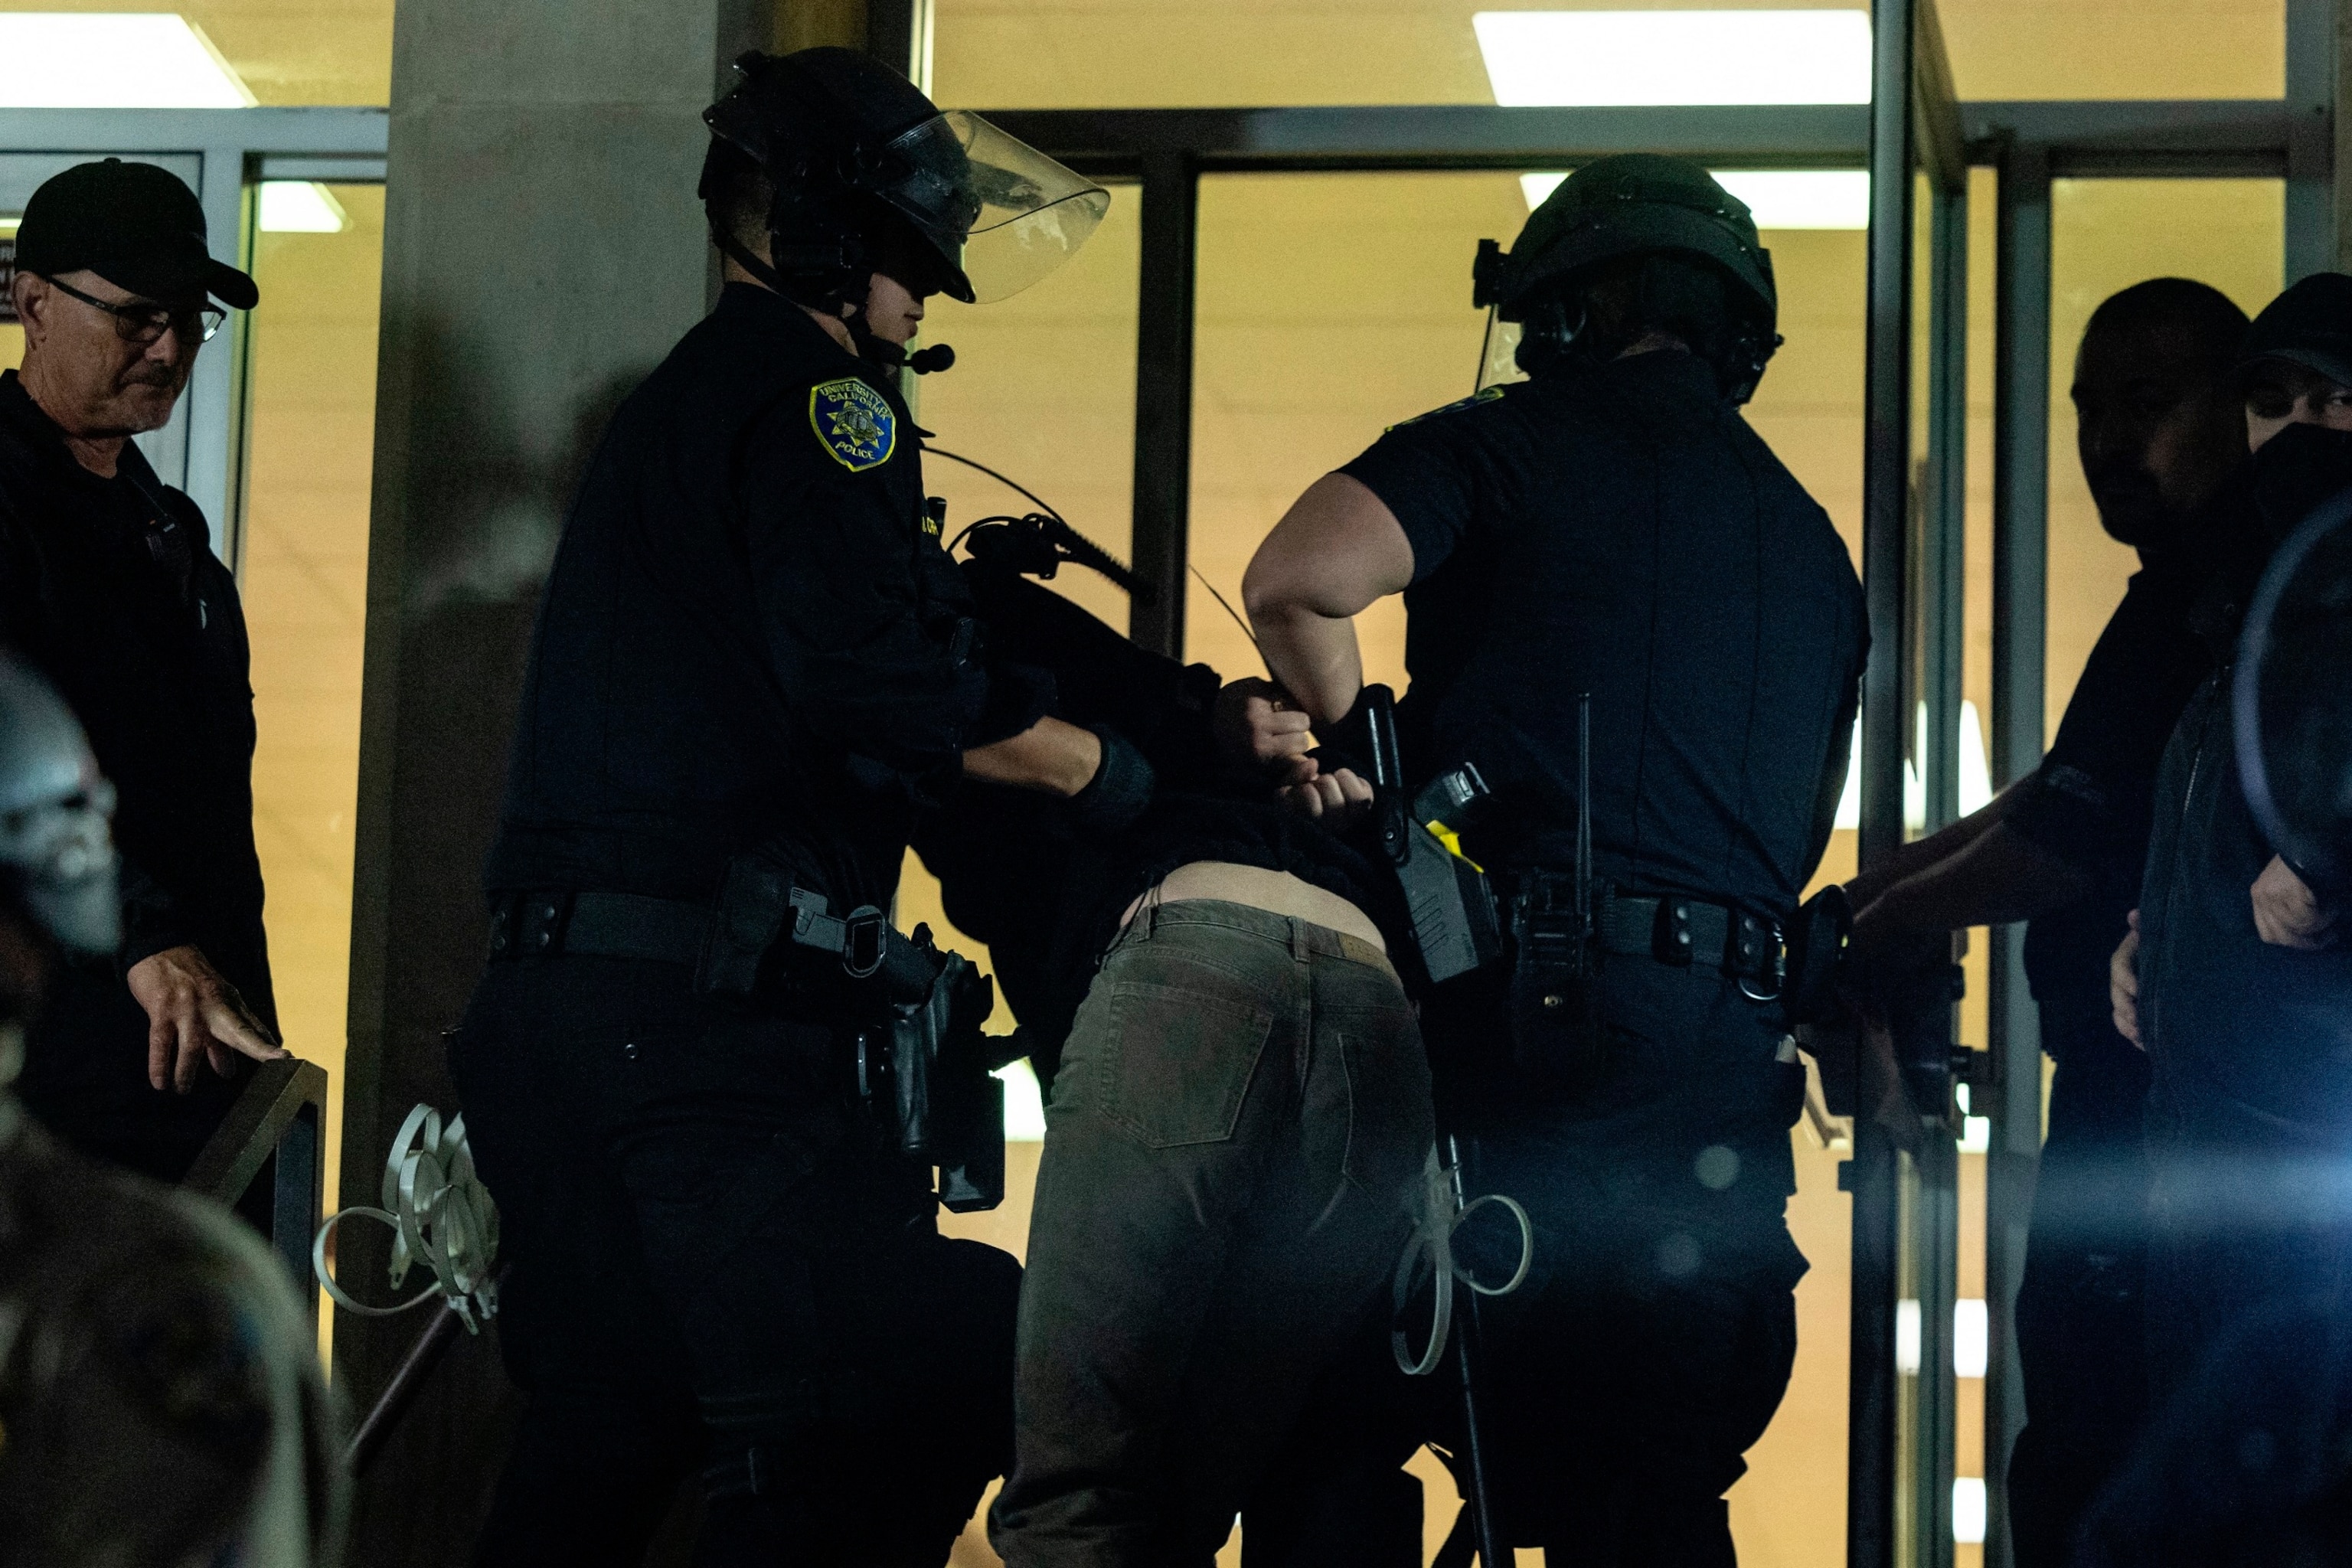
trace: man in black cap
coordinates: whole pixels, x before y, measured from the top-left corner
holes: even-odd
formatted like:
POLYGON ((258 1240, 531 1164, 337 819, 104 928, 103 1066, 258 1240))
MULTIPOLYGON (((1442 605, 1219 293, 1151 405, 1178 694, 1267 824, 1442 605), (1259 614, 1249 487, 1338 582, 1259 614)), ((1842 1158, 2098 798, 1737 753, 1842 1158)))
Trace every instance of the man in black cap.
MULTIPOLYGON (((2343 1292, 2352 1280, 2352 1202, 2343 1171, 2352 1142, 2352 951, 2332 940, 2328 912, 2255 820, 2235 764, 2233 668, 2239 621, 2272 551, 2314 508, 2352 485, 2352 277, 2330 273, 2302 279, 2264 310, 2249 331, 2241 378, 2252 457, 2252 501, 2233 551, 2213 563, 2192 620, 2218 662, 2176 726, 2158 775, 2153 836, 2132 931, 2114 956, 2115 1025, 2147 1052, 2152 1071, 2147 1131, 2152 1182, 2147 1300, 2150 1382, 2149 1431, 2137 1457, 2085 1528, 2095 1561, 2138 1563, 2318 1561, 2286 1549, 2315 1483, 2337 1475, 2347 1381, 2340 1323, 2343 1292)), ((2341 1490, 2326 1508, 2341 1541, 2341 1490)))
POLYGON ((1924 936, 1939 956, 1950 929, 2029 919, 2024 963, 2053 1071, 2026 1270, 2015 1310, 2029 1423, 2011 1457, 2010 1521, 2019 1568, 2063 1568, 2079 1519, 2135 1439, 2146 1398, 2141 1310, 2147 1176, 2142 1128, 2149 1070, 2144 1055, 2114 1030, 2107 1001, 2107 963, 2139 891, 2159 759, 2173 725, 2213 659, 2189 623, 2216 535, 2242 518, 2242 494, 2230 480, 2245 465, 2245 426, 2236 373, 2247 325, 2243 311, 2208 284, 2156 278, 2117 292, 2095 310, 2078 349, 2072 391, 2082 468, 2106 532, 2139 552, 2143 563, 2094 649, 2043 763, 1990 805, 1932 837, 1907 845, 1848 886, 1857 916, 1848 957, 1860 971, 1902 964, 1924 936))
POLYGON ((255 731, 246 630, 233 574, 211 552, 206 521, 187 496, 162 483, 131 438, 167 423, 201 348, 226 318, 218 303, 248 310, 258 299, 252 279, 208 254, 203 209, 186 185, 163 168, 110 159, 68 169, 35 192, 19 227, 11 298, 26 333, 22 369, 0 375, 0 630, 72 703, 121 800, 115 827, 124 859, 122 943, 111 964, 70 967, 29 1040, 22 1099, 69 1143, 170 1182, 183 1176, 234 1098, 237 1058, 278 1058, 249 783, 255 731))

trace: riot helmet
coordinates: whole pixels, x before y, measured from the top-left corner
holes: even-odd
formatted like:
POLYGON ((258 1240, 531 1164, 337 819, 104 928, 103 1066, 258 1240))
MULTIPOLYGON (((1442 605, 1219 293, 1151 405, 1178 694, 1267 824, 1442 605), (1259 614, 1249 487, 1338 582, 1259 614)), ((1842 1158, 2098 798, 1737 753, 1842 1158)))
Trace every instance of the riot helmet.
POLYGON ((113 954, 120 942, 120 911, 110 826, 115 791, 100 773, 79 722, 47 682, 13 657, 0 652, 0 883, 23 913, 63 948, 88 954, 113 954))
POLYGON ((912 254, 919 276, 899 280, 970 303, 1001 300, 1035 282, 1067 260, 1094 231, 1110 205, 1108 192, 966 110, 941 111, 898 72, 856 50, 819 47, 779 58, 749 52, 735 62, 740 83, 703 115, 713 137, 698 193, 708 203, 740 170, 757 169, 774 189, 768 218, 772 261, 762 262, 716 222, 713 239, 737 263, 790 300, 829 314, 862 306, 869 278, 888 256, 912 254))
POLYGON ((1746 403, 1777 347, 1777 295, 1769 251, 1761 246, 1749 209, 1700 166, 1685 160, 1655 154, 1623 154, 1598 160, 1563 180, 1529 217, 1508 253, 1492 239, 1481 241, 1474 270, 1474 304, 1492 309, 1496 321, 1519 325, 1517 363, 1530 374, 1612 358, 1625 344, 1607 342, 1593 310, 1595 286, 1605 284, 1638 321, 1675 322, 1695 353, 1710 363, 1727 399, 1746 403))

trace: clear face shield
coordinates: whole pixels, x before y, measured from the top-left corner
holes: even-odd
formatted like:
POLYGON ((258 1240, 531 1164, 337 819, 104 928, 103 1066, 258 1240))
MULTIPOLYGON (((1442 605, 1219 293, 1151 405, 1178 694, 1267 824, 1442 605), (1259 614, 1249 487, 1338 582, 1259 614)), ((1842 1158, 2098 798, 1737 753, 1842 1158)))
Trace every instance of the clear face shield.
POLYGON ((1527 374, 1517 363, 1516 356, 1523 330, 1519 322, 1501 320, 1498 307, 1489 305, 1474 395, 1494 386, 1528 380, 1527 374))
POLYGON ((880 193, 947 257, 959 262, 969 289, 966 302, 988 303, 1015 295, 1066 263, 1097 228, 1111 204, 1109 192, 968 111, 950 110, 896 137, 887 150, 903 173, 880 193))

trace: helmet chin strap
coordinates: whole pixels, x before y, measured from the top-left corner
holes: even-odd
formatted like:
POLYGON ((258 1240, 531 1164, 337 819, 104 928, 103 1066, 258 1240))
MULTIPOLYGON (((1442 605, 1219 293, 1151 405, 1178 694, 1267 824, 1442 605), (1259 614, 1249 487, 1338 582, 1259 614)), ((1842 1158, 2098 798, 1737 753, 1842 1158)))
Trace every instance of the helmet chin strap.
POLYGON ((820 300, 812 300, 788 284, 784 277, 767 261, 755 255, 729 234, 713 233, 713 240, 722 253, 774 292, 808 309, 830 314, 847 306, 843 320, 860 356, 894 369, 906 368, 920 375, 950 369, 956 357, 951 347, 944 344, 933 345, 909 354, 902 345, 874 333, 866 321, 864 304, 835 291, 820 300))

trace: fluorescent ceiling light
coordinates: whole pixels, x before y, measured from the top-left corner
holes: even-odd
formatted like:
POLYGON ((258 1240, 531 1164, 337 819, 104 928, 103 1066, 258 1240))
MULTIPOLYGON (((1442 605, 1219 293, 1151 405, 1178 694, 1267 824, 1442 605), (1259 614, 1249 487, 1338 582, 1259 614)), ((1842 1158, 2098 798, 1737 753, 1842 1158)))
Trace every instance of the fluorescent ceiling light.
POLYGON ((132 14, 0 12, 0 108, 238 108, 258 101, 199 29, 177 14, 132 14))
POLYGON ((1613 106, 1867 103, 1870 100, 1872 47, 1868 14, 1860 9, 1698 11, 1695 10, 1479 12, 1472 18, 1496 104, 1510 106, 1613 106))
POLYGON ((1952 1506, 1953 1540, 1958 1543, 1982 1543, 1987 1534, 1988 1507, 1986 1481, 1979 1478, 1956 1478, 1953 1483, 1952 1506))
POLYGON ((1960 1299, 1955 1302, 1953 1356, 1955 1375, 1963 1378, 1980 1378, 1985 1377, 1989 1360, 1989 1314, 1987 1302, 1980 1299, 1960 1299))
MULTIPOLYGON (((1715 171, 1715 176, 1728 192, 1748 205, 1759 230, 1863 230, 1868 226, 1870 183, 1866 170, 1774 170, 1770 171, 1715 171)), ((1567 176, 1558 173, 1533 173, 1520 175, 1523 191, 1531 211, 1567 176)))
POLYGON ((348 227, 348 215, 330 191, 318 183, 299 181, 266 181, 259 187, 258 227, 267 232, 337 233, 348 227))
POLYGON ((1916 1375, 1920 1370, 1922 1347, 1921 1302, 1916 1299, 1902 1299, 1896 1304, 1895 1351, 1896 1370, 1900 1375, 1916 1375))

